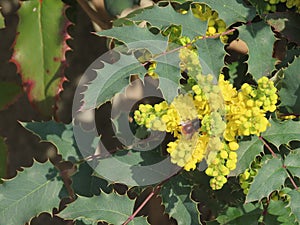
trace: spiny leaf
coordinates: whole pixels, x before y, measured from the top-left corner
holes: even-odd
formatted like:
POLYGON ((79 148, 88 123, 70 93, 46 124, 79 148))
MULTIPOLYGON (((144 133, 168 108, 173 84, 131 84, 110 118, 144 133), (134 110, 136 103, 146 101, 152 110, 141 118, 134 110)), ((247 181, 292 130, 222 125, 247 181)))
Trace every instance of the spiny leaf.
POLYGON ((63 182, 57 176, 58 172, 49 161, 43 164, 35 162, 31 168, 26 168, 14 178, 9 180, 5 180, 3 184, 0 185, 0 224, 11 225, 19 225, 24 224, 39 213, 42 212, 47 212, 51 213, 54 207, 59 207, 60 199, 60 191, 63 186, 63 182))
POLYGON ((104 62, 103 68, 96 70, 97 76, 93 81, 89 81, 87 90, 83 93, 84 95, 83 99, 84 103, 83 108, 86 109, 92 109, 98 107, 105 102, 110 100, 113 96, 128 85, 129 81, 130 75, 134 74, 138 74, 142 78, 145 73, 146 73, 146 69, 137 60, 133 55, 120 54, 120 57, 118 61, 111 64, 104 62))
MULTIPOLYGON (((1 178, 5 177, 6 175, 7 159, 7 147, 5 143, 4 138, 0 136, 0 178, 1 178)), ((0 183, 2 183, 1 179, 0 179, 0 183)))
POLYGON ((214 10, 218 11, 219 17, 220 19, 224 20, 224 21, 228 27, 229 26, 237 22, 247 22, 252 20, 256 14, 255 8, 246 6, 244 2, 240 0, 197 0, 196 2, 206 3, 208 5, 214 10))
POLYGON ((155 35, 150 32, 147 27, 142 28, 135 25, 130 26, 114 27, 113 29, 105 30, 101 31, 97 33, 100 37, 101 36, 111 37, 125 43, 126 46, 130 49, 145 49, 149 50, 152 54, 158 54, 164 52, 167 46, 168 42, 168 38, 164 36, 162 36, 160 32, 156 35, 155 35))
POLYGON ((161 190, 161 195, 163 203, 165 206, 165 210, 169 215, 177 220, 178 225, 193 224, 202 224, 200 221, 200 215, 197 209, 197 204, 191 198, 192 184, 181 175, 176 175, 178 176, 173 177, 165 184, 163 186, 161 190))
POLYGON ((281 102, 280 106, 287 107, 291 112, 296 114, 300 114, 300 73, 299 75, 300 67, 300 57, 296 58, 295 58, 294 62, 288 66, 288 67, 284 72, 284 77, 281 84, 281 88, 279 92, 279 94, 281 102))
POLYGON ((22 78, 23 84, 27 91, 29 100, 46 116, 51 116, 53 113, 53 108, 55 101, 55 97, 58 93, 60 89, 59 85, 62 80, 60 68, 64 55, 63 44, 64 35, 62 31, 64 27, 63 18, 63 2, 58 0, 51 1, 47 0, 43 1, 37 0, 30 0, 28 1, 23 1, 18 12, 19 20, 17 33, 18 32, 13 59, 18 65, 22 78))
POLYGON ((224 59, 226 52, 225 54, 224 46, 219 39, 201 39, 197 41, 196 46, 197 46, 200 60, 200 63, 202 68, 203 74, 211 74, 217 77, 219 77, 220 71, 221 69, 224 65, 224 59))
POLYGON ((187 36, 191 39, 193 39, 197 36, 205 36, 207 27, 207 22, 202 21, 196 18, 190 9, 186 14, 181 14, 176 12, 170 4, 165 7, 160 7, 155 4, 153 8, 145 10, 141 13, 129 19, 135 21, 147 21, 153 26, 157 27, 161 29, 165 28, 173 24, 182 26, 182 35, 187 36))
POLYGON ((290 120, 281 122, 280 121, 270 120, 271 125, 261 136, 273 144, 278 148, 281 144, 286 144, 293 140, 299 140, 300 130, 300 122, 298 121, 294 121, 290 120))
POLYGON ((217 217, 217 221, 221 224, 240 225, 240 224, 247 225, 257 225, 257 221, 258 219, 261 215, 261 211, 262 211, 259 207, 259 205, 255 205, 250 203, 241 206, 235 207, 230 207, 226 210, 226 214, 225 215, 221 215, 217 217))
POLYGON ((248 52, 249 56, 248 63, 248 71, 252 74, 255 79, 258 79, 268 73, 271 73, 275 68, 275 60, 272 56, 273 50, 273 45, 275 41, 275 38, 270 26, 262 21, 257 23, 254 23, 237 28, 239 31, 239 38, 246 42, 249 51, 248 52))
POLYGON ((288 155, 287 156, 284 161, 284 164, 289 171, 292 175, 297 177, 300 178, 300 163, 299 165, 300 159, 300 150, 299 148, 294 150, 288 155))
POLYGON ((236 168, 235 170, 231 172, 230 176, 236 176, 243 172, 245 169, 249 168, 249 167, 257 155, 262 151, 263 151, 263 144, 261 140, 256 136, 252 136, 250 140, 242 140, 239 144, 239 148, 237 152, 238 156, 238 158, 236 168))
POLYGON ((300 48, 291 48, 293 49, 288 49, 286 53, 286 57, 278 64, 276 66, 277 68, 288 67, 288 65, 292 63, 293 62, 295 58, 300 56, 300 48))
POLYGON ((63 159, 68 160, 74 161, 78 161, 81 156, 78 149, 77 145, 74 139, 73 130, 73 126, 70 124, 67 125, 62 123, 58 123, 52 120, 47 122, 34 122, 22 123, 20 124, 34 134, 40 137, 42 141, 48 141, 55 145, 58 150, 58 153, 62 155, 63 159))
MULTIPOLYGON (((81 220, 88 221, 92 224, 96 224, 101 221, 106 222, 110 224, 121 224, 125 222, 129 217, 132 213, 134 205, 134 201, 130 199, 126 196, 121 196, 113 192, 109 194, 101 193, 100 196, 95 196, 90 198, 79 196, 78 197, 75 202, 71 203, 60 213, 57 215, 62 218, 70 220, 81 220)), ((130 224, 136 224, 141 225, 148 224, 145 218, 141 218, 137 217, 130 224)))
POLYGON ((296 217, 296 221, 294 222, 300 223, 300 204, 299 206, 300 198, 300 194, 298 190, 293 190, 291 191, 287 194, 291 197, 289 206, 293 215, 296 217))
POLYGON ((0 110, 1 110, 7 106, 7 105, 12 104, 15 99, 22 93, 22 90, 20 86, 14 83, 4 82, 0 82, 0 110))
POLYGON ((300 39, 299 35, 300 29, 298 25, 300 24, 300 18, 298 13, 288 11, 290 12, 281 12, 271 13, 267 15, 266 19, 268 23, 269 24, 276 29, 274 30, 278 32, 279 32, 285 36, 289 41, 294 42, 298 45, 300 45, 300 39))
POLYGON ((286 171, 284 170, 281 159, 279 158, 273 158, 269 160, 267 160, 263 163, 262 167, 258 172, 258 173, 254 178, 253 182, 249 188, 249 192, 246 197, 246 202, 250 202, 260 200, 264 197, 266 197, 273 191, 278 189, 283 185, 285 180, 287 177, 286 171))
POLYGON ((291 216, 291 211, 289 207, 287 207, 288 203, 283 201, 279 200, 276 201, 271 199, 268 206, 267 210, 268 214, 277 216, 276 217, 276 221, 273 221, 273 223, 268 223, 267 221, 273 218, 271 218, 265 217, 267 218, 263 221, 267 222, 267 224, 274 224, 278 223, 283 224, 281 223, 288 225, 294 225, 295 219, 295 218, 292 214, 291 216))

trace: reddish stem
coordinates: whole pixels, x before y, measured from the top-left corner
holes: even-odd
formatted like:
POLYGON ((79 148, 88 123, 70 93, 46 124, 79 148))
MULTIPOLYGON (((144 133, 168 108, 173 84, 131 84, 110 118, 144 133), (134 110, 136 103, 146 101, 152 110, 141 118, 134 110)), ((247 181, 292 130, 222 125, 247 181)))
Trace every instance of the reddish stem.
POLYGON ((274 158, 277 158, 277 156, 271 148, 266 142, 263 138, 264 137, 259 136, 259 138, 271 153, 274 158))

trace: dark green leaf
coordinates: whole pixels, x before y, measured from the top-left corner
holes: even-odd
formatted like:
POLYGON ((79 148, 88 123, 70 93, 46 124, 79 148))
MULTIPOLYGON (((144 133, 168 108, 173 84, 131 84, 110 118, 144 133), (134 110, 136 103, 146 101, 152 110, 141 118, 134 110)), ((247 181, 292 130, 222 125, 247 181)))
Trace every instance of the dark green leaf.
POLYGON ((246 6, 244 2, 240 0, 197 0, 196 2, 206 3, 208 5, 214 10, 218 11, 219 17, 220 19, 224 20, 224 21, 228 27, 234 23, 239 22, 247 22, 252 20, 256 14, 255 8, 246 6))
POLYGON ((76 143, 74 137, 73 130, 73 126, 70 124, 67 125, 62 123, 58 123, 52 120, 47 122, 35 122, 21 123, 24 127, 34 134, 40 137, 42 141, 48 141, 55 145, 58 150, 58 153, 62 155, 63 159, 73 161, 77 161, 81 158, 81 154, 80 154, 76 143))
POLYGON ((57 176, 58 172, 49 161, 43 164, 35 162, 31 168, 27 168, 21 172, 14 178, 9 180, 5 180, 3 184, 0 185, 0 224, 11 225, 19 225, 24 224, 32 218, 42 212, 47 212, 51 213, 54 207, 58 208, 60 201, 60 191, 63 186, 63 182, 57 176))
POLYGON ((62 1, 58 0, 48 1, 30 0, 28 1, 22 1, 20 9, 18 10, 19 22, 17 31, 18 35, 16 41, 15 50, 13 58, 18 63, 23 83, 27 91, 29 99, 32 103, 36 105, 41 112, 45 115, 51 116, 53 113, 53 107, 55 102, 55 98, 60 90, 60 83, 62 80, 60 68, 64 55, 63 45, 64 37, 63 31, 64 27, 63 18, 64 20, 63 11, 64 5, 62 1))
POLYGON ((203 74, 211 74, 217 77, 219 77, 219 76, 221 69, 224 65, 224 59, 226 52, 225 54, 224 46, 219 39, 202 39, 197 41, 196 46, 197 46, 200 60, 200 63, 202 68, 203 74))
POLYGON ((7 147, 5 143, 4 138, 0 136, 0 183, 2 183, 1 178, 5 177, 6 176, 7 162, 7 147))
POLYGON ((252 74, 255 79, 258 79, 263 76, 267 74, 272 72, 275 68, 275 64, 276 60, 272 58, 273 50, 273 45, 276 40, 270 26, 262 21, 260 22, 242 26, 238 28, 239 32, 239 38, 246 42, 249 51, 248 52, 249 56, 248 63, 248 72, 252 74))
MULTIPOLYGON (((292 214, 291 216, 291 210, 286 206, 288 205, 287 202, 284 202, 280 200, 275 201, 271 199, 269 203, 269 205, 267 209, 268 214, 277 216, 276 217, 276 221, 274 221, 274 223, 278 223, 288 225, 294 225, 295 218, 292 214)), ((272 219, 267 217, 266 219, 272 219)), ((267 220, 263 220, 266 221, 267 223, 267 220)), ((266 224, 271 224, 269 223, 268 223, 266 224)))
POLYGON ((288 67, 284 72, 284 77, 281 84, 281 88, 279 92, 279 94, 281 102, 280 106, 287 107, 292 112, 296 114, 300 114, 300 76, 299 72, 300 68, 300 58, 298 57, 299 58, 295 58, 294 62, 288 66, 288 67))
POLYGON ((0 82, 0 110, 1 110, 6 106, 13 103, 13 102, 17 97, 18 96, 22 93, 22 90, 20 86, 14 83, 4 82, 0 82))
POLYGON ((177 220, 178 225, 193 224, 201 224, 200 219, 200 214, 197 209, 197 204, 191 198, 192 184, 180 175, 171 178, 168 182, 163 185, 161 192, 162 201, 165 206, 165 210, 169 215, 177 220))
POLYGON ((109 14, 113 16, 116 16, 121 14, 124 9, 131 8, 135 5, 138 4, 136 0, 105 0, 105 7, 109 14))
POLYGON ((266 12, 267 6, 268 6, 268 2, 267 1, 255 0, 249 0, 250 3, 255 7, 256 7, 257 10, 260 15, 266 12))
POLYGON ((289 171, 294 176, 298 176, 296 177, 300 178, 300 149, 295 149, 285 158, 284 163, 284 164, 289 171))
POLYGON ((141 13, 129 19, 135 21, 147 21, 153 26, 157 27, 161 29, 165 28, 173 24, 182 26, 182 35, 187 36, 191 39, 193 39, 197 36, 205 36, 207 27, 207 22, 202 21, 196 18, 190 9, 186 14, 181 14, 176 12, 170 4, 165 7, 160 7, 156 5, 150 9, 146 9, 141 13))
MULTIPOLYGON (((78 197, 75 202, 71 203, 60 213, 58 215, 62 218, 70 220, 78 220, 89 221, 92 225, 97 224, 97 222, 104 221, 110 224, 123 224, 132 213, 134 205, 134 201, 130 199, 126 196, 121 196, 113 192, 110 194, 101 193, 100 196, 95 196, 90 198, 79 196, 78 197)), ((146 218, 137 217, 130 223, 133 224, 144 225, 148 225, 146 218)))
POLYGON ((269 194, 275 190, 276 190, 280 189, 281 185, 283 185, 286 178, 287 178, 287 174, 283 167, 281 159, 277 158, 273 158, 269 160, 267 160, 262 164, 262 168, 258 171, 258 173, 254 178, 253 182, 250 187, 248 195, 246 197, 246 202, 250 202, 260 200, 264 197, 268 197, 269 194))
POLYGON ((300 223, 300 203, 299 205, 300 199, 300 195, 299 190, 293 190, 291 191, 287 194, 291 197, 289 206, 291 210, 291 213, 295 216, 296 220, 295 222, 300 223))

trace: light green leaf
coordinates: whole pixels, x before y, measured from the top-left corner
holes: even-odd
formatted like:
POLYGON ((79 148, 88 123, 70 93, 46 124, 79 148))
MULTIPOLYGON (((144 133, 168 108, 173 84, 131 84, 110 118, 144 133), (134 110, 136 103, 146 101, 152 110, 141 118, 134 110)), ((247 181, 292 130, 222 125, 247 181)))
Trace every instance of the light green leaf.
POLYGON ((142 28, 135 25, 130 26, 114 27, 113 29, 105 30, 98 32, 97 35, 102 36, 104 36, 114 38, 124 43, 130 49, 145 49, 149 50, 152 54, 157 54, 161 53, 165 51, 168 43, 168 37, 163 36, 159 33, 155 35, 150 32, 147 27, 142 28))
POLYGON ((1 110, 7 106, 7 105, 12 104, 15 99, 22 93, 22 90, 20 86, 14 83, 6 82, 0 82, 0 110, 1 110))
POLYGON ((269 194, 275 190, 280 189, 281 185, 283 185, 286 178, 287 178, 287 174, 283 167, 283 165, 281 159, 277 158, 273 158, 269 160, 267 160, 262 164, 262 168, 258 171, 258 173, 254 178, 253 182, 250 187, 248 193, 246 197, 246 202, 249 202, 261 200, 263 197, 267 197, 269 194))
MULTIPOLYGON (((3 16, 0 11, 0 29, 4 28, 5 26, 5 21, 3 16)), ((1 6, 0 8, 1 10, 1 6)))
POLYGON ((292 175, 297 177, 300 178, 300 150, 299 148, 294 150, 289 154, 288 154, 284 161, 284 164, 289 171, 292 175))
POLYGON ((55 101, 55 97, 58 93, 61 87, 59 87, 62 80, 60 67, 64 56, 63 44, 64 38, 63 32, 64 26, 63 19, 64 21, 63 11, 64 5, 62 1, 58 0, 46 0, 42 1, 38 0, 31 0, 27 1, 22 1, 21 6, 18 12, 19 20, 17 31, 18 35, 16 41, 15 50, 13 58, 18 65, 22 78, 23 84, 27 91, 29 100, 38 107, 38 109, 45 115, 50 117, 53 113, 53 108, 55 101))
POLYGON ((250 21, 255 17, 256 13, 255 8, 253 7, 246 6, 244 2, 240 0, 196 0, 196 2, 206 3, 208 5, 214 10, 218 11, 219 17, 220 19, 224 20, 224 21, 228 27, 234 23, 239 22, 246 22, 250 21))
POLYGON ((6 176, 7 160, 7 147, 5 143, 4 138, 0 136, 0 183, 2 183, 1 178, 2 178, 6 176))
MULTIPOLYGON (((130 199, 126 196, 121 196, 113 192, 110 194, 101 193, 100 196, 95 196, 90 198, 79 196, 78 197, 75 202, 69 204, 62 212, 58 214, 59 217, 70 220, 81 220, 88 221, 92 224, 96 224, 101 221, 104 221, 110 224, 123 224, 129 217, 133 213, 134 201, 130 199)), ((144 225, 148 225, 146 218, 135 218, 130 224, 144 225)))
POLYGON ((259 79, 261 77, 267 74, 272 72, 275 68, 275 64, 276 60, 272 58, 273 50, 273 45, 276 40, 274 34, 271 29, 272 28, 262 21, 257 23, 253 23, 248 25, 241 26, 238 28, 239 32, 239 38, 246 42, 249 51, 248 53, 249 57, 248 62, 248 71, 255 79, 259 79))
POLYGON ((296 114, 300 114, 300 76, 299 72, 300 68, 300 57, 296 58, 295 58, 294 62, 288 66, 286 70, 284 72, 284 77, 281 84, 281 88, 279 92, 279 94, 281 102, 280 106, 286 107, 292 112, 296 114))
POLYGON ((230 207, 226 210, 225 215, 221 215, 217 217, 217 221, 221 224, 239 225, 243 224, 244 225, 257 225, 258 218, 262 215, 261 214, 262 210, 259 207, 259 205, 255 205, 250 203, 235 207, 230 207))
POLYGON ((196 47, 197 45, 200 61, 200 63, 202 68, 203 74, 211 74, 217 77, 218 78, 222 67, 224 66, 224 58, 226 53, 224 49, 224 46, 218 38, 216 39, 204 39, 198 40, 196 43, 196 47))
POLYGON ((161 29, 165 28, 173 24, 182 26, 182 35, 193 39, 197 36, 205 36, 207 27, 207 21, 202 21, 196 18, 190 9, 186 14, 181 14, 176 12, 170 4, 165 7, 160 7, 156 5, 150 9, 146 9, 139 14, 129 19, 135 21, 147 21, 153 26, 157 27, 161 29))
POLYGON ((21 123, 21 125, 34 134, 40 137, 42 141, 47 141, 52 143, 58 150, 58 154, 61 154, 64 160, 77 161, 82 157, 78 149, 76 142, 74 138, 73 130, 73 126, 70 124, 67 125, 62 123, 58 123, 52 120, 47 122, 35 122, 21 123))
POLYGON ((137 74, 142 78, 146 71, 146 70, 136 58, 132 55, 120 54, 119 60, 111 64, 104 62, 103 68, 96 70, 97 76, 93 81, 89 81, 87 89, 84 93, 84 97, 83 99, 84 103, 83 108, 86 109, 91 109, 99 107, 102 104, 109 100, 117 93, 128 85, 129 81, 130 75, 137 74))
POLYGON ((256 136, 252 136, 251 139, 247 140, 242 140, 239 144, 239 148, 237 151, 238 158, 236 168, 235 170, 231 172, 230 176, 237 176, 243 172, 245 171, 245 169, 249 168, 251 164, 257 155, 262 151, 263 151, 263 142, 256 136))
POLYGON ((165 207, 165 210, 169 215, 177 220, 178 225, 193 224, 202 224, 200 221, 200 214, 197 208, 197 203, 191 199, 191 194, 193 185, 181 175, 176 176, 171 178, 168 182, 164 184, 161 190, 160 194, 162 198, 162 201, 165 207))
POLYGON ((300 199, 300 194, 298 190, 293 190, 288 193, 288 194, 291 198, 290 197, 290 202, 289 206, 293 215, 295 216, 296 220, 295 222, 300 223, 300 203, 299 205, 300 199))
POLYGON ((63 181, 56 176, 58 172, 49 161, 43 164, 35 162, 31 168, 26 168, 14 178, 9 180, 5 180, 3 184, 0 185, 0 224, 11 225, 22 225, 29 221, 33 217, 42 212, 47 212, 51 213, 54 207, 58 208, 60 201, 60 191, 63 186, 63 181))
POLYGON ((263 132, 261 136, 265 139, 273 144, 278 148, 281 144, 286 144, 293 140, 299 140, 300 134, 300 122, 298 121, 294 121, 290 120, 281 122, 281 121, 270 120, 271 126, 264 132, 263 132))

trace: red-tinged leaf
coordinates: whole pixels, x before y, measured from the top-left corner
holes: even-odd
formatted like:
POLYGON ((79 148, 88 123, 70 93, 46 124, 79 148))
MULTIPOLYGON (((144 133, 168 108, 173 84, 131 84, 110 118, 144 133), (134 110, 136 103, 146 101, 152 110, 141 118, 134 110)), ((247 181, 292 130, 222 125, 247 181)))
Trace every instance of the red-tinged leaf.
POLYGON ((64 65, 64 54, 65 48, 64 44, 65 30, 65 23, 63 9, 64 11, 64 4, 59 0, 32 0, 28 1, 23 1, 18 12, 19 18, 19 22, 17 32, 17 37, 12 61, 14 61, 17 65, 22 78, 23 85, 32 104, 45 116, 51 116, 54 111, 55 98, 60 90, 61 90, 60 85, 62 81, 62 69, 64 65))
POLYGON ((0 110, 4 109, 4 108, 13 103, 22 92, 22 90, 20 86, 14 83, 6 82, 0 82, 0 110))

